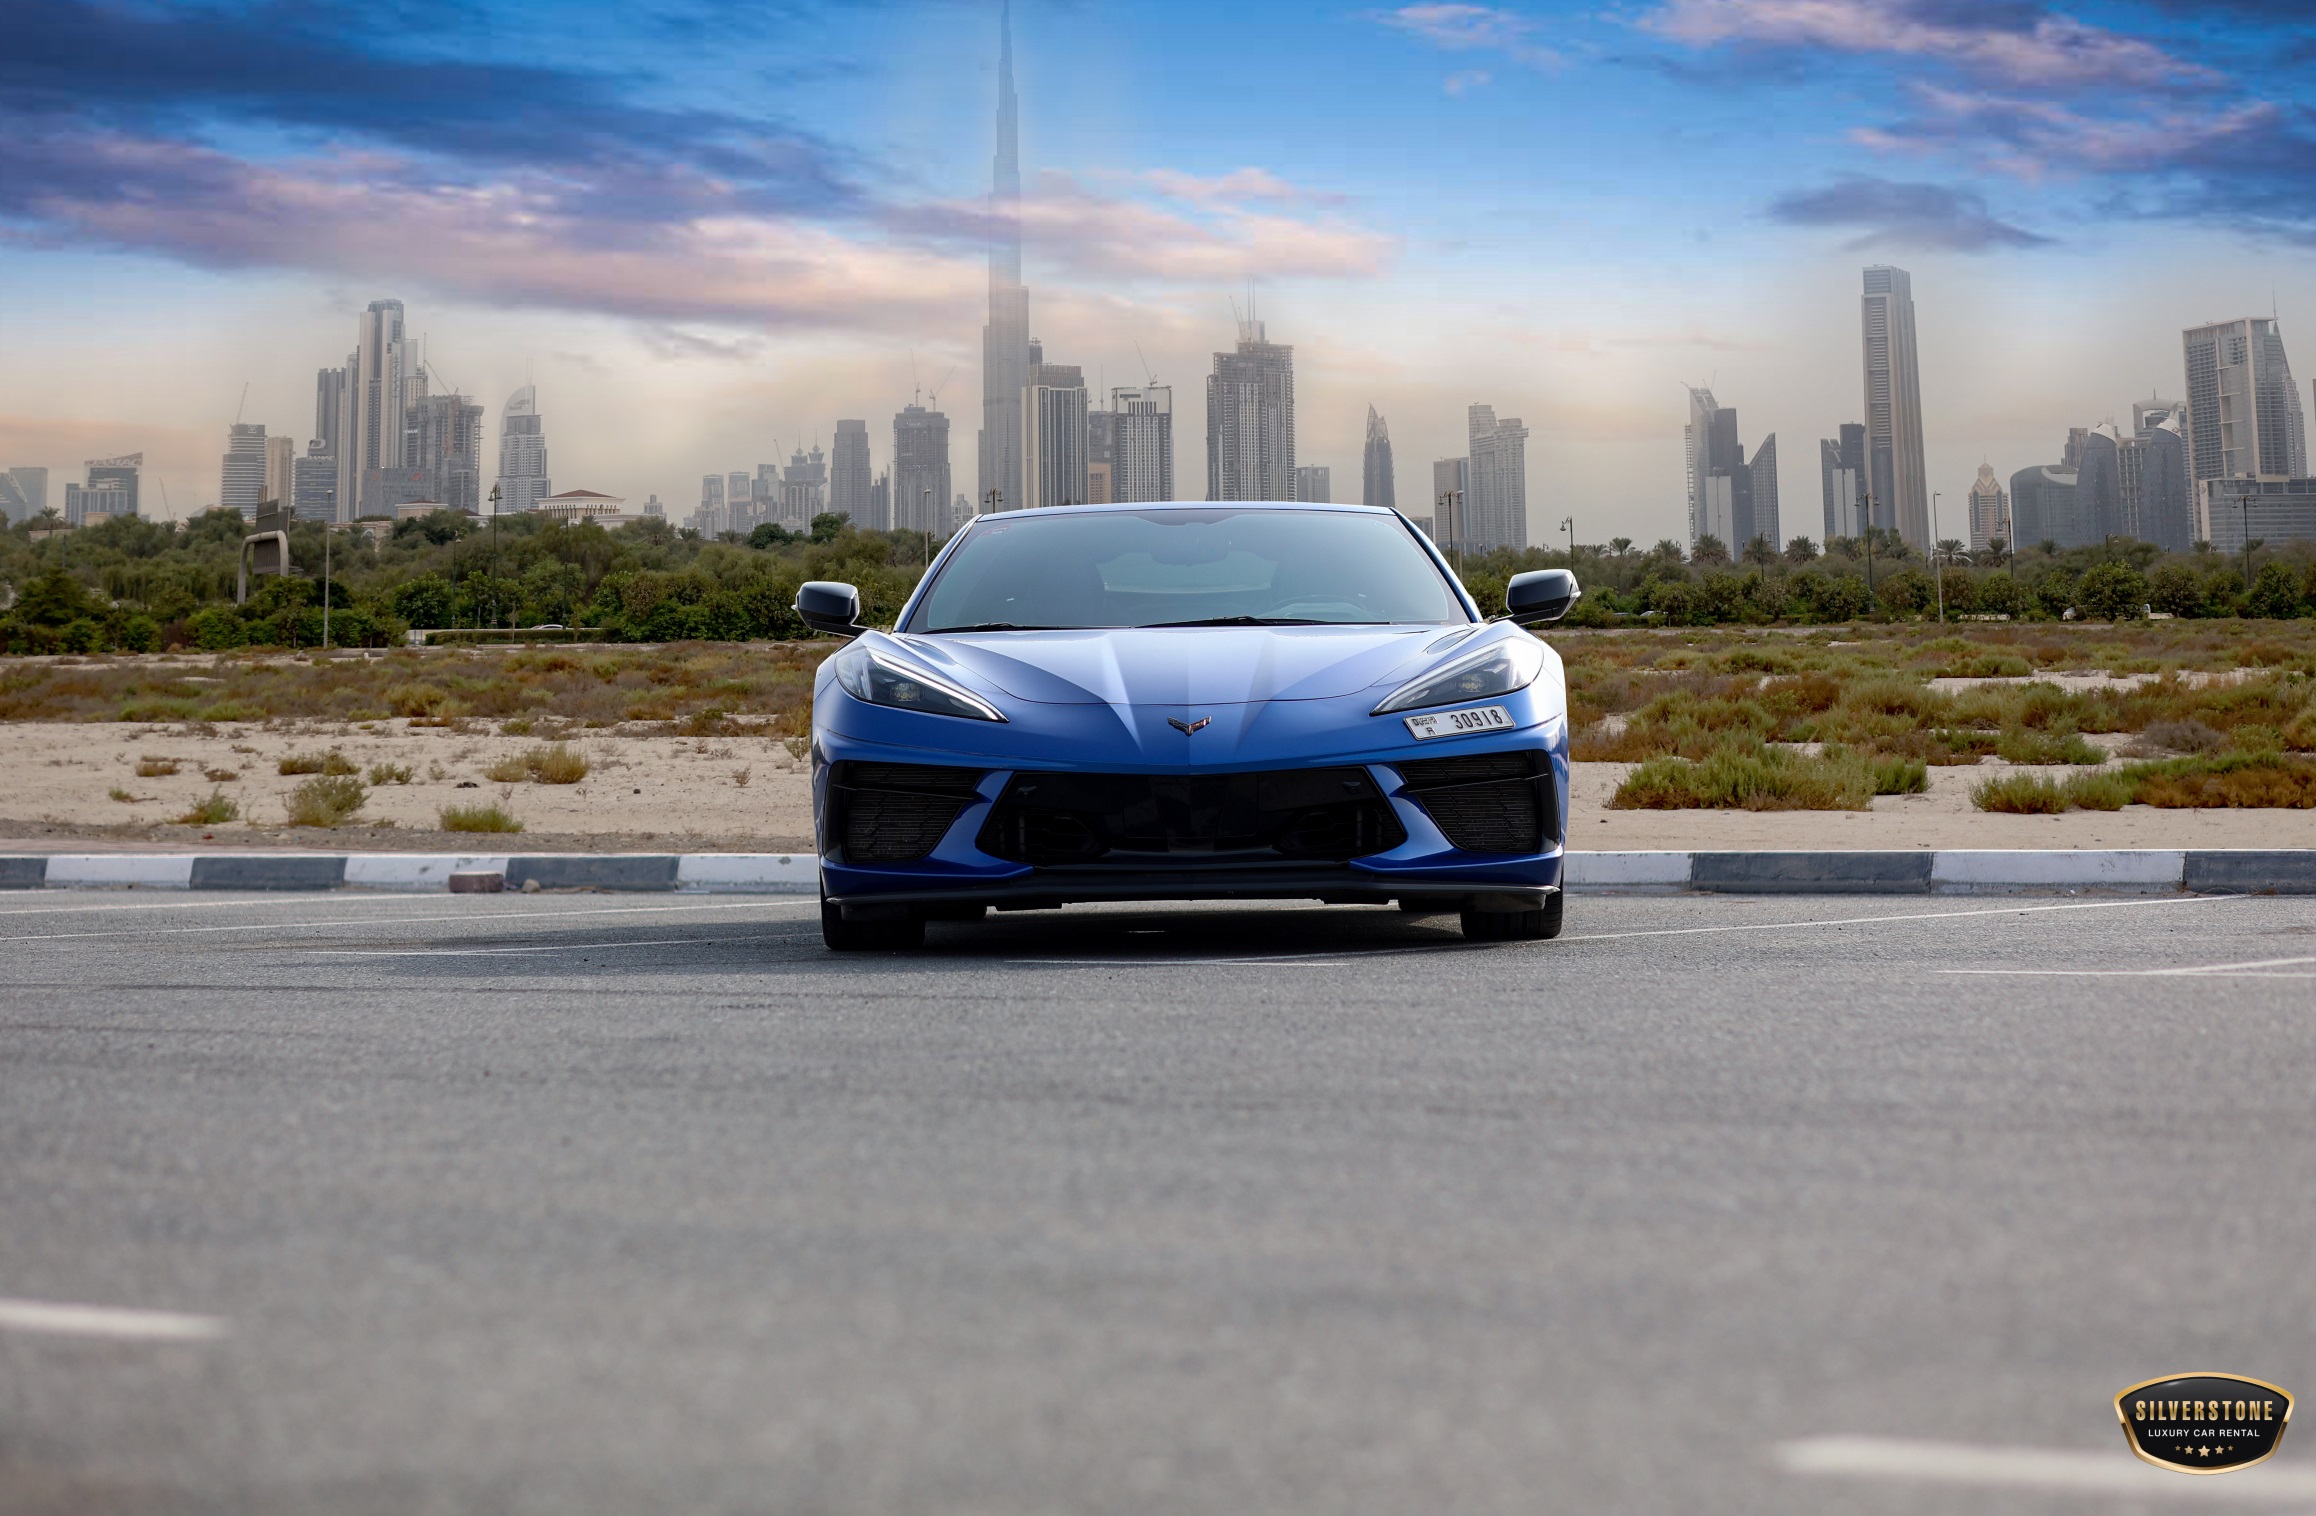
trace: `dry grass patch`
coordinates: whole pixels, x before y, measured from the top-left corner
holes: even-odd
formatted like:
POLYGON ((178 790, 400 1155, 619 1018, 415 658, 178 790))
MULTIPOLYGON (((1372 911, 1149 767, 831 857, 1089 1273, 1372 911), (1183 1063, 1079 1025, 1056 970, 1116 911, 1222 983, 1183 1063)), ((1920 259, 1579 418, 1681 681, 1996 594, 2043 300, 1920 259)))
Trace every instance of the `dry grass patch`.
POLYGON ((1698 759, 1664 756, 1640 764, 1618 788, 1609 804, 1620 809, 1868 810, 1875 794, 1914 793, 1927 789, 1927 769, 1919 759, 1869 754, 1834 746, 1815 755, 1743 738, 1727 741, 1698 759))
POLYGON ((524 825, 499 803, 445 806, 439 813, 439 825, 443 831, 478 833, 520 833, 524 825))
POLYGON ((494 762, 484 770, 485 777, 497 783, 532 782, 550 784, 576 784, 590 772, 590 762, 581 751, 565 743, 536 745, 521 754, 510 755, 494 762))
POLYGON ((293 754, 283 757, 277 765, 277 772, 285 776, 305 775, 348 776, 359 772, 358 767, 334 749, 326 753, 293 754))
POLYGON ((327 774, 307 779, 296 787, 288 797, 286 805, 289 825, 305 827, 335 827, 348 819, 366 804, 367 792, 359 779, 349 774, 327 774))
POLYGON ((239 804, 214 789, 211 795, 198 802, 186 813, 174 819, 179 825, 215 826, 232 822, 240 818, 239 804))
POLYGON ((147 755, 141 757, 134 770, 138 777, 151 778, 172 776, 180 772, 180 762, 175 759, 147 755))

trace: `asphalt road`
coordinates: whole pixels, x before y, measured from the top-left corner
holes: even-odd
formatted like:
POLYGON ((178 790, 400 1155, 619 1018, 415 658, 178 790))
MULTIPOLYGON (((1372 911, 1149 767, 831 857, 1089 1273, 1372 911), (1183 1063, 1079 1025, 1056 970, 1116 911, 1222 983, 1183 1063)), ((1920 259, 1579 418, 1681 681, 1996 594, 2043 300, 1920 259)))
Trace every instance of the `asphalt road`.
POLYGON ((810 901, 628 897, 185 898, 14 894, 0 912, 0 1512, 321 1516, 325 1513, 1741 1512, 2316 1511, 2316 1430, 2291 1433, 2274 1464, 2206 1481, 2129 1459, 2108 1398, 2156 1374, 2216 1368, 2316 1390, 2316 900, 1576 899, 1561 942, 1465 946, 1451 927, 1374 910, 1075 911, 940 928, 922 956, 836 960, 820 950, 810 901))

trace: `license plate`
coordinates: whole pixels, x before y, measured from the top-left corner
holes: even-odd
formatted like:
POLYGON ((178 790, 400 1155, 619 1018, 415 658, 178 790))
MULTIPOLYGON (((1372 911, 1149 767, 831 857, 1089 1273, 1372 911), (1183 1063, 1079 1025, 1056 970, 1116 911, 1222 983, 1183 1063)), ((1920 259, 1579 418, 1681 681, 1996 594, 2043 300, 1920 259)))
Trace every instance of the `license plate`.
POLYGON ((1515 724, 1507 709, 1501 706, 1488 706, 1456 711, 1410 715, 1404 718, 1408 730, 1418 741, 1485 731, 1511 729, 1515 724))

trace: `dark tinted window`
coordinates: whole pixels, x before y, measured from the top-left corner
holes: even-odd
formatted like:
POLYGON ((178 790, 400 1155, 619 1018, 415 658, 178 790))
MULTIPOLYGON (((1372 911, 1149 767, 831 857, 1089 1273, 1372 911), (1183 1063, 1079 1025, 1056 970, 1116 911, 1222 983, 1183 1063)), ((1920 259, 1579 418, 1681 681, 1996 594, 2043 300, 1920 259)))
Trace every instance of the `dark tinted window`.
POLYGON ((1362 513, 1221 508, 1043 515, 1027 511, 978 521, 941 571, 907 630, 923 632, 983 626, 1122 627, 1242 619, 1339 624, 1464 622, 1470 618, 1437 568, 1398 517, 1362 513))

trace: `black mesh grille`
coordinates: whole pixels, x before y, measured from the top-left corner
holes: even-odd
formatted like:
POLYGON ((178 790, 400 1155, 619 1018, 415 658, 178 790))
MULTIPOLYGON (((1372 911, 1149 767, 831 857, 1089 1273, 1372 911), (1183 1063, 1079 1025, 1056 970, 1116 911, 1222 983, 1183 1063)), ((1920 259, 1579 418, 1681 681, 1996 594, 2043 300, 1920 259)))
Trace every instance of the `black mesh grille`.
POLYGON ((1528 854, 1541 851, 1557 826, 1557 807, 1549 758, 1538 750, 1454 756, 1397 764, 1407 792, 1427 810, 1453 847, 1471 852, 1528 854))
POLYGON ((1345 860, 1395 848, 1406 834, 1364 769, 1347 768, 1214 775, 1117 775, 1028 773, 1017 775, 992 811, 978 845, 995 856, 1046 867, 1095 863, 1119 866, 1259 860, 1345 860))
POLYGON ((931 766, 849 762, 837 764, 831 780, 839 833, 847 860, 857 862, 907 862, 929 855, 971 800, 984 771, 931 766))

